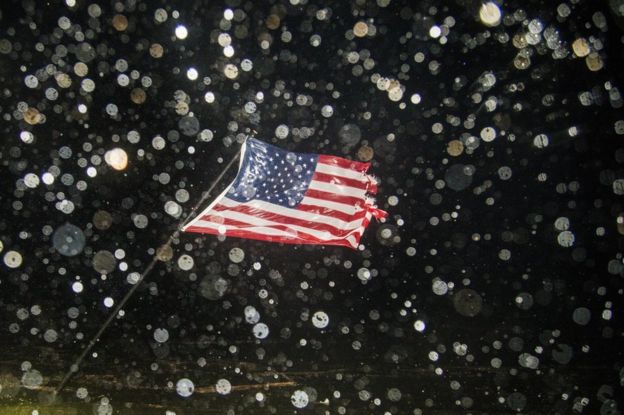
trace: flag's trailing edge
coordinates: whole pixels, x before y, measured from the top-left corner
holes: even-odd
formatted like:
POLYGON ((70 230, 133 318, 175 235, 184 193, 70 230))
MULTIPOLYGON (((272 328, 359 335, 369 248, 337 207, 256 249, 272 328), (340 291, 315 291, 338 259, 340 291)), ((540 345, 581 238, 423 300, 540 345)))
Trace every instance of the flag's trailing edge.
POLYGON ((371 163, 357 162, 334 156, 291 152, 250 137, 242 146, 238 174, 232 183, 203 211, 182 229, 186 232, 195 232, 294 244, 340 245, 356 249, 363 233, 373 217, 380 220, 388 214, 375 206, 373 196, 377 191, 377 180, 367 173, 371 163))

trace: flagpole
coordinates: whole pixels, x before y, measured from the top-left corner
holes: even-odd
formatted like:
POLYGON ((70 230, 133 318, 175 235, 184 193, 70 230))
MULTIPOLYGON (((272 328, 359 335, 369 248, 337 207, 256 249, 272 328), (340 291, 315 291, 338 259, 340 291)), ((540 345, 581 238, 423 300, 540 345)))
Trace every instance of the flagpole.
MULTIPOLYGON (((63 389, 73 374, 78 372, 81 364, 89 352, 94 346, 113 320, 132 296, 145 278, 154 268, 158 259, 158 255, 155 255, 140 276, 136 283, 132 287, 124 296, 115 308, 109 315, 100 328, 92 338, 79 356, 70 367, 64 376, 61 382, 54 391, 54 396, 58 395, 63 389)), ((208 190, 204 192, 202 198, 194 205, 186 219, 180 221, 177 226, 175 231, 170 235, 166 243, 159 248, 159 250, 168 250, 171 246, 172 241, 179 236, 180 232, 186 224, 190 222, 201 205, 210 197, 211 193, 217 185, 222 180, 226 173, 231 167, 240 157, 240 149, 223 169, 217 178, 211 184, 208 190)))

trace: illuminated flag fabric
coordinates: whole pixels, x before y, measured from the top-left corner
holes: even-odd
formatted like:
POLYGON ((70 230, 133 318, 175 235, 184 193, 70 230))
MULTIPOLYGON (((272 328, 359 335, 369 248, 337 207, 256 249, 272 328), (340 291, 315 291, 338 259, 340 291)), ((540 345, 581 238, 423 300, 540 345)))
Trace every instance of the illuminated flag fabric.
POLYGON ((374 206, 372 197, 377 191, 376 180, 365 172, 370 168, 370 163, 357 162, 334 156, 291 152, 250 137, 242 146, 238 173, 234 181, 201 213, 184 227, 182 231, 220 235, 294 244, 340 245, 357 249, 361 237, 372 217, 382 219, 388 214, 374 206))

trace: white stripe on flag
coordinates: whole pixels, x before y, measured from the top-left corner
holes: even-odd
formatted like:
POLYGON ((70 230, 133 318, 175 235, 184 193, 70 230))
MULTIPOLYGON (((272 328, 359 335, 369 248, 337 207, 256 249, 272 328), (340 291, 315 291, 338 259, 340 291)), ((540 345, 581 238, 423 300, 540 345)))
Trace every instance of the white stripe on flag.
MULTIPOLYGON (((309 239, 304 236, 299 236, 298 232, 294 231, 292 232, 288 232, 281 230, 268 227, 254 226, 248 226, 243 228, 238 226, 219 224, 209 221, 199 220, 194 223, 193 226, 201 228, 210 229, 214 230, 218 234, 226 236, 228 231, 243 231, 253 233, 260 235, 278 237, 282 237, 294 239, 299 239, 303 242, 309 242, 309 239)), ((336 238, 325 241, 332 241, 347 240, 352 247, 357 248, 357 244, 356 235, 351 234, 344 238, 336 238)))
POLYGON ((364 199, 366 193, 366 189, 360 189, 344 185, 335 184, 313 180, 310 183, 309 188, 326 192, 334 193, 340 195, 355 197, 359 198, 364 199))
POLYGON ((349 222, 338 219, 330 216, 287 208, 267 202, 258 200, 254 200, 244 203, 240 203, 226 197, 222 197, 219 204, 227 207, 246 206, 250 208, 256 209, 270 213, 273 213, 294 218, 295 219, 304 220, 329 225, 341 230, 352 229, 355 225, 359 225, 362 221, 362 217, 349 222))
POLYGON ((353 248, 357 248, 358 246, 358 244, 355 237, 356 236, 350 235, 346 238, 345 238, 350 244, 353 248))
POLYGON ((315 198, 308 196, 304 196, 300 204, 317 206, 331 209, 339 211, 345 213, 349 215, 354 215, 355 213, 363 210, 363 208, 349 205, 337 202, 315 198))
POLYGON ((278 236, 292 238, 298 238, 298 232, 294 231, 290 232, 273 228, 248 225, 250 226, 243 227, 232 225, 225 225, 203 220, 197 220, 193 226, 197 227, 214 229, 219 233, 227 236, 227 230, 234 230, 247 231, 272 236, 278 236), (221 232, 225 230, 225 233, 221 232))
POLYGON ((332 165, 325 164, 318 162, 315 171, 327 174, 336 176, 340 176, 360 181, 364 183, 368 182, 366 173, 356 171, 332 165))
MULTIPOLYGON (((225 226, 227 230, 233 230, 248 231, 275 236, 299 237, 299 232, 312 236, 322 241, 342 240, 346 236, 337 236, 327 232, 319 231, 309 228, 293 225, 289 225, 263 220, 236 212, 226 211, 221 215, 213 215, 216 217, 222 217, 226 219, 230 219, 245 223, 245 226, 225 224, 203 219, 198 221, 193 225, 196 227, 205 227, 219 230, 219 226, 225 226), (285 226, 293 231, 292 232, 282 229, 278 229, 271 226, 285 226)), ((352 230, 349 235, 361 232, 361 226, 352 230)))
MULTIPOLYGON (((239 212, 228 210, 223 211, 215 211, 212 215, 216 217, 221 217, 226 219, 230 219, 248 224, 254 226, 264 227, 279 226, 286 226, 300 232, 306 233, 322 240, 329 240, 338 238, 343 239, 346 232, 357 232, 361 227, 362 219, 354 227, 335 234, 328 231, 322 231, 304 226, 300 225, 269 220, 239 212)), ((197 224, 194 226, 202 226, 197 224)))

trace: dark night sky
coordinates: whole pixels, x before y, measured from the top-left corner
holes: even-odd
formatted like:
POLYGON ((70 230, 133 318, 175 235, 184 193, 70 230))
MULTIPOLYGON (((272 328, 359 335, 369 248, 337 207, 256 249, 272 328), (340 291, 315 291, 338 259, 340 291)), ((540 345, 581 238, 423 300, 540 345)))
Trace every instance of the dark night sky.
MULTIPOLYGON (((386 222, 370 224, 358 250, 329 246, 287 245, 186 233, 173 240, 173 258, 158 264, 101 339, 52 406, 63 413, 174 413, 491 414, 619 414, 623 404, 622 327, 624 205, 622 63, 623 1, 499 1, 485 5, 476 0, 410 2, 394 0, 224 2, 204 1, 64 1, 4 0, 0 6, 0 208, 0 344, 0 408, 45 412, 49 394, 112 310, 108 301, 119 302, 180 221, 165 209, 174 202, 183 208, 183 219, 249 135, 292 151, 339 155, 354 160, 373 150, 372 172, 380 181, 377 204, 390 213, 386 222), (115 171, 104 158, 116 147, 128 154, 128 167, 115 171), (76 251, 69 255, 53 238, 73 229, 76 251), (502 11, 502 20, 493 28, 480 19, 480 7, 502 11), (327 328, 314 327, 312 316, 319 311, 330 317, 327 328), (267 338, 253 336, 257 322, 269 326, 267 338), (178 261, 184 254, 194 258, 190 270, 178 261), (353 35, 357 22, 367 27, 367 35, 353 35), (236 79, 227 77, 227 64, 239 68, 236 79), (185 378, 196 388, 190 396, 184 396, 185 378), (286 138, 276 138, 279 125, 289 128, 286 138), (180 24, 189 32, 184 40, 175 35, 180 24), (150 51, 162 46, 162 58, 150 51)), ((231 170, 218 187, 219 192, 235 175, 231 170)))

